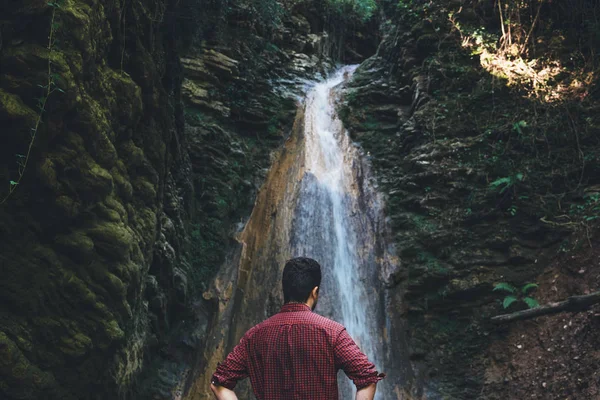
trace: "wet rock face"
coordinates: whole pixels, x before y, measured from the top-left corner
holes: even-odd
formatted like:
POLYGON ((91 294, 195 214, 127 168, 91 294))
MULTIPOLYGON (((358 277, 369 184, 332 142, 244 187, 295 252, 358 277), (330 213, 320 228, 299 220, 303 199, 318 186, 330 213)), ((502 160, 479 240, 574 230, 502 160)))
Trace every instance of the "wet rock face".
POLYGON ((0 37, 0 123, 4 132, 0 149, 2 194, 4 198, 9 180, 17 180, 22 156, 27 154, 31 131, 40 112, 36 106, 50 77, 57 89, 48 97, 44 113, 23 178, 15 192, 0 207, 0 264, 0 397, 10 399, 62 399, 119 398, 130 390, 144 363, 154 332, 166 332, 166 328, 152 330, 150 326, 168 320, 168 310, 186 302, 183 222, 189 209, 186 199, 191 191, 180 114, 179 96, 180 68, 175 52, 175 37, 161 29, 175 23, 165 14, 149 14, 149 10, 174 10, 174 2, 140 1, 126 2, 62 1, 51 24, 53 8, 42 1, 27 1, 1 5, 0 37), (55 39, 48 50, 48 34, 51 28, 55 39))
MULTIPOLYGON (((249 265, 266 259, 267 255, 257 256, 255 246, 249 243, 252 254, 239 256, 239 243, 233 239, 250 213, 264 213, 262 223, 246 230, 253 231, 238 239, 241 243, 262 241, 266 247, 279 248, 279 231, 266 229, 277 212, 268 201, 261 211, 252 210, 256 197, 275 196, 288 196, 287 181, 283 176, 276 176, 277 183, 271 194, 257 193, 263 181, 273 174, 288 174, 289 160, 278 170, 276 166, 268 170, 273 159, 271 152, 281 145, 292 129, 297 107, 306 80, 324 76, 331 70, 333 62, 328 56, 325 46, 318 48, 317 44, 326 40, 327 35, 313 35, 315 47, 298 46, 298 42, 305 40, 311 29, 301 15, 294 15, 273 38, 273 42, 241 27, 232 26, 219 40, 204 42, 202 46, 194 46, 182 59, 185 77, 182 90, 185 107, 186 125, 185 129, 193 172, 195 191, 194 205, 195 213, 191 218, 192 230, 191 261, 195 272, 191 275, 192 286, 206 290, 216 273, 217 279, 203 295, 202 308, 209 311, 211 321, 205 334, 205 352, 198 355, 198 362, 189 375, 191 388, 186 398, 211 398, 208 381, 216 365, 239 338, 247 324, 235 321, 249 319, 247 304, 254 311, 265 313, 264 300, 255 301, 259 292, 235 295, 236 301, 230 301, 239 290, 235 287, 247 287, 277 280, 279 268, 273 270, 270 263, 261 265, 252 278, 237 270, 240 256, 247 266, 241 269, 249 270, 249 265)), ((284 152, 296 152, 289 144, 284 152)), ((290 175, 289 185, 296 181, 290 175)), ((281 266, 284 260, 279 257, 281 266)))
MULTIPOLYGON (((462 120, 457 106, 456 114, 446 114, 450 106, 432 98, 433 86, 426 72, 418 66, 430 49, 426 37, 413 35, 406 26, 390 31, 380 46, 378 54, 362 64, 345 90, 345 102, 340 111, 344 121, 354 139, 369 153, 381 191, 387 195, 386 206, 398 251, 400 267, 388 275, 388 296, 393 306, 386 308, 393 328, 387 333, 393 335, 394 324, 404 322, 409 330, 410 360, 416 375, 412 382, 405 382, 417 397, 458 399, 479 398, 486 383, 485 372, 494 351, 489 346, 496 340, 503 340, 504 333, 489 323, 489 317, 501 313, 502 309, 492 291, 494 284, 505 281, 527 283, 535 280, 566 233, 563 229, 540 222, 533 207, 513 218, 507 205, 512 195, 489 187, 498 174, 497 167, 477 157, 486 139, 484 135, 462 120)), ((460 76, 466 85, 473 78, 460 76)), ((463 70, 476 74, 472 66, 463 70)))
MULTIPOLYGON (((325 74, 331 69, 331 40, 319 25, 309 22, 310 12, 292 12, 279 30, 266 38, 240 18, 220 31, 224 37, 195 39, 184 15, 198 15, 200 7, 195 1, 133 0, 128 2, 87 0, 50 2, 28 0, 14 4, 0 3, 0 124, 5 131, 0 148, 0 188, 18 181, 17 189, 0 208, 1 255, 0 312, 0 397, 67 399, 133 397, 170 398, 197 359, 191 354, 205 343, 203 336, 216 303, 198 299, 233 244, 232 233, 248 214, 271 159, 269 152, 280 145, 292 126, 301 80, 325 74), (17 179, 40 113, 37 106, 50 80, 56 90, 48 98, 22 182, 17 179), (182 42, 195 44, 191 49, 181 47, 182 42)), ((206 20, 210 22, 211 10, 201 10, 206 20)), ((217 31, 209 22, 199 29, 217 31)))
MULTIPOLYGON (((303 171, 300 162, 303 156, 303 139, 298 133, 303 129, 301 113, 296 119, 292 134, 282 149, 276 153, 273 163, 265 179, 265 184, 257 195, 257 200, 249 221, 238 236, 239 245, 220 269, 210 289, 205 292, 204 298, 213 305, 213 317, 205 348, 190 390, 186 398, 193 399, 209 399, 213 397, 209 387, 210 379, 219 362, 221 362, 249 327, 275 313, 279 308, 281 296, 279 282, 283 264, 289 255, 285 251, 290 240, 290 222, 297 194, 297 187, 303 171), (259 286, 261 290, 253 290, 259 286)), ((240 398, 251 398, 252 394, 248 381, 237 386, 236 392, 240 398)))

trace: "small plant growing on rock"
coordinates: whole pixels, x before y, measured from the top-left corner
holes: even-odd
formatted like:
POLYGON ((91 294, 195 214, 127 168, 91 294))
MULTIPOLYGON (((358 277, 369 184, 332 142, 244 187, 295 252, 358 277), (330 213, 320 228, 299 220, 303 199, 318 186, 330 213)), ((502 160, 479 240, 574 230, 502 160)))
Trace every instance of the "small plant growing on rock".
POLYGON ((532 297, 528 293, 532 290, 538 287, 538 285, 534 283, 529 283, 525 285, 519 290, 516 287, 505 282, 495 284, 493 291, 503 291, 509 293, 503 300, 503 306, 505 310, 511 305, 516 302, 522 302, 526 304, 528 308, 534 308, 539 306, 539 303, 532 297))
POLYGON ((511 176, 500 178, 494 181, 489 184, 490 187, 496 189, 500 189, 500 193, 504 193, 504 192, 512 187, 518 182, 523 181, 524 177, 523 173, 518 173, 511 176))

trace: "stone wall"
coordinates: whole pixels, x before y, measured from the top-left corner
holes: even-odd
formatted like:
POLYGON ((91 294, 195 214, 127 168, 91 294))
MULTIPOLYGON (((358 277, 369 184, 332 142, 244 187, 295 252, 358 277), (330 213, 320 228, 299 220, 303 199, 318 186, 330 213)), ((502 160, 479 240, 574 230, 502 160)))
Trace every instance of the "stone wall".
POLYGON ((186 302, 185 277, 184 226, 191 204, 185 200, 192 194, 179 94, 181 77, 174 18, 177 1, 127 1, 67 0, 48 4, 44 0, 0 4, 2 38, 0 42, 0 122, 3 132, 0 172, 4 199, 9 180, 18 181, 19 167, 31 140, 31 132, 41 111, 36 107, 50 80, 52 87, 22 180, 0 208, 1 253, 0 316, 0 397, 11 399, 126 398, 142 368, 153 339, 150 326, 162 322, 150 320, 144 290, 155 290, 157 274, 170 275, 161 307, 178 307, 186 302))

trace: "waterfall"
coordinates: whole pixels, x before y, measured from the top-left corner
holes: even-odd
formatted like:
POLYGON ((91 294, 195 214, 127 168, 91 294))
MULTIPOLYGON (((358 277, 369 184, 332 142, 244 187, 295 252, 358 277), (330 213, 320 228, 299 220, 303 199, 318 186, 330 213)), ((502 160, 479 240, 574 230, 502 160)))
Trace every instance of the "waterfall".
MULTIPOLYGON (((358 150, 352 143, 335 111, 336 87, 355 71, 355 66, 346 66, 329 79, 314 86, 307 95, 305 106, 304 131, 304 174, 301 180, 297 203, 291 230, 291 253, 295 256, 306 256, 316 259, 322 266, 323 280, 320 290, 320 298, 316 311, 343 324, 365 354, 381 369, 382 357, 382 331, 379 282, 378 276, 380 255, 377 250, 380 208, 380 201, 371 183, 365 177, 366 168, 363 164, 358 150)), ((341 372, 340 389, 342 399, 350 399, 350 382, 341 372)), ((377 399, 383 399, 382 392, 379 389, 377 399)))
MULTIPOLYGON (((390 298, 383 286, 398 263, 386 230, 382 199, 370 177, 369 167, 359 148, 353 144, 336 113, 340 84, 352 74, 357 67, 350 66, 342 68, 330 78, 311 87, 299 108, 291 134, 274 158, 249 219, 237 237, 240 247, 222 267, 205 299, 212 299, 219 312, 208 336, 201 374, 187 398, 211 399, 209 383, 212 372, 248 329, 276 313, 282 305, 281 276, 286 259, 298 256, 314 257, 321 265, 323 276, 316 312, 343 324, 362 350, 380 371, 388 373, 388 377, 378 384, 377 400, 408 399, 402 393, 410 367, 403 335, 405 330, 399 317, 401 298, 390 298)), ((347 400, 353 397, 353 384, 340 372, 340 399, 347 400)), ((253 398, 248 380, 235 387, 240 399, 253 398)))

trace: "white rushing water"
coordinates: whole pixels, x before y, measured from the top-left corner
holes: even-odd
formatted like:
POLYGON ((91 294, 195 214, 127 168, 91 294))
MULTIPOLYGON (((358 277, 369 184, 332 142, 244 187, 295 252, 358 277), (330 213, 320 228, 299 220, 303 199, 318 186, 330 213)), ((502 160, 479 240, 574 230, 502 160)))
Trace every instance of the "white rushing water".
MULTIPOLYGON (((314 258, 322 265, 323 279, 319 304, 316 311, 345 325, 349 333, 378 368, 382 368, 382 334, 381 313, 378 306, 378 267, 377 260, 381 258, 376 249, 380 206, 377 194, 365 176, 368 172, 362 162, 358 151, 351 141, 335 111, 335 87, 355 71, 355 66, 344 67, 329 79, 314 86, 307 96, 305 110, 304 130, 305 148, 305 173, 301 183, 299 197, 292 230, 292 251, 295 256, 306 256, 314 258)), ((344 376, 341 380, 341 399, 350 399, 350 386, 344 376)), ((382 391, 378 390, 377 399, 383 399, 382 391)))

